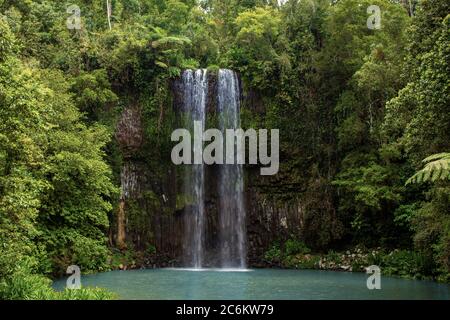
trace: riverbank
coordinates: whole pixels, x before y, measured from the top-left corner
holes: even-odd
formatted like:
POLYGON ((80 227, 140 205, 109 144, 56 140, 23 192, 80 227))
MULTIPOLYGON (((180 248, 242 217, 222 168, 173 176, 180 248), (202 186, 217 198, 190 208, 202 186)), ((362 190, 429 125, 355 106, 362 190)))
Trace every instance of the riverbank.
MULTIPOLYGON (((289 240, 281 247, 276 244, 266 251, 265 256, 256 263, 252 263, 248 267, 254 269, 270 268, 275 269, 295 269, 352 272, 365 272, 369 266, 375 265, 381 268, 381 274, 388 276, 395 276, 407 279, 430 280, 446 283, 450 283, 450 275, 433 273, 434 267, 432 261, 422 254, 413 251, 396 249, 390 250, 379 248, 368 249, 356 247, 343 251, 329 251, 325 253, 314 253, 301 243, 289 240)), ((172 268, 182 267, 181 262, 166 255, 150 250, 146 252, 129 250, 123 251, 113 249, 113 255, 109 262, 112 270, 126 270, 172 268)))
POLYGON ((372 249, 367 249, 359 247, 352 248, 344 251, 329 251, 326 253, 311 253, 309 249, 298 244, 296 249, 293 253, 291 248, 296 246, 291 244, 281 249, 276 245, 266 252, 265 258, 265 262, 272 267, 295 269, 308 269, 353 272, 366 272, 367 268, 374 265, 380 267, 382 275, 392 276, 396 276, 408 279, 427 280, 433 280, 438 282, 449 283, 450 279, 449 274, 443 273, 436 273, 433 260, 425 255, 414 251, 397 249, 389 250, 380 247, 372 249))

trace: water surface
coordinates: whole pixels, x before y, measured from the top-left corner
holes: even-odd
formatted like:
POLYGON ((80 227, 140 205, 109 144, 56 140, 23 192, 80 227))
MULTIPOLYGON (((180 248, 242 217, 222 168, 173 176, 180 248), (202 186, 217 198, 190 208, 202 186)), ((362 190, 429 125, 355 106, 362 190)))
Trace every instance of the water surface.
MULTIPOLYGON (((81 277, 82 286, 96 286, 106 288, 118 294, 120 299, 160 300, 177 299, 201 299, 210 300, 221 299, 225 300, 230 299, 276 299, 300 300, 319 299, 450 299, 450 286, 429 281, 408 280, 382 276, 381 285, 381 290, 368 290, 366 285, 367 275, 362 273, 354 273, 308 270, 281 270, 271 269, 249 270, 237 270, 229 269, 221 270, 156 269, 152 270, 116 271, 85 276, 81 277)), ((62 279, 55 282, 54 287, 59 290, 64 289, 66 280, 62 279)))

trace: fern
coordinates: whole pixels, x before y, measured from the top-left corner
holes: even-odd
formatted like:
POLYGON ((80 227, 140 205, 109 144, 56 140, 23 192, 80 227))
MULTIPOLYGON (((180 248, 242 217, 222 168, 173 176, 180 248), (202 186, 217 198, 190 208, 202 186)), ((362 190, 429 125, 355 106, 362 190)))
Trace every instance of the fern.
POLYGON ((169 36, 166 31, 162 29, 157 27, 152 28, 153 32, 151 36, 153 40, 150 45, 154 48, 164 47, 165 48, 169 48, 182 46, 186 44, 191 44, 191 40, 189 38, 182 36, 174 37, 176 36, 169 36))
POLYGON ((450 180, 450 153, 439 153, 426 158, 422 162, 426 163, 424 168, 418 172, 407 181, 406 184, 427 182, 428 181, 434 182, 438 180, 450 180))

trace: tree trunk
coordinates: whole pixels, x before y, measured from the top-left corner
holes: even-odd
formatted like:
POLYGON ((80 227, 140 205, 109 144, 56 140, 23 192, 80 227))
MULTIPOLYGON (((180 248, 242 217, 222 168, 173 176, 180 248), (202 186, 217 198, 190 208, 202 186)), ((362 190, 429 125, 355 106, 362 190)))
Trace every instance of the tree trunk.
POLYGON ((111 23, 110 19, 111 15, 111 6, 109 2, 109 0, 106 0, 107 10, 107 16, 109 28, 111 31, 111 23))

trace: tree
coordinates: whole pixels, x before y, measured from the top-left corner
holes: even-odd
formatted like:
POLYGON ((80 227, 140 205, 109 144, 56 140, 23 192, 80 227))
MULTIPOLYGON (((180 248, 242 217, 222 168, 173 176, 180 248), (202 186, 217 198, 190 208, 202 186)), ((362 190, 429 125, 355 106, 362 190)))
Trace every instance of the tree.
POLYGON ((449 239, 450 229, 450 188, 448 184, 448 153, 444 152, 450 148, 450 81, 448 77, 450 70, 450 47, 449 42, 450 30, 449 1, 427 0, 421 1, 409 33, 408 54, 405 61, 404 76, 409 81, 388 104, 383 129, 388 139, 389 147, 402 157, 404 162, 403 166, 411 172, 422 165, 421 160, 430 154, 436 154, 423 160, 425 167, 407 181, 410 185, 410 189, 414 190, 412 182, 435 181, 429 188, 417 190, 412 201, 417 209, 411 212, 411 228, 415 231, 414 239, 415 247, 436 263, 438 276, 444 280, 448 279, 450 267, 450 243, 449 239))
POLYGON ((407 231, 397 227, 394 222, 394 211, 403 199, 404 187, 402 183, 402 173, 397 163, 397 155, 384 148, 381 127, 384 117, 386 104, 403 85, 401 77, 401 63, 406 53, 402 44, 405 38, 405 31, 410 19, 401 6, 385 1, 372 2, 347 0, 336 3, 330 10, 330 15, 326 18, 324 48, 319 54, 319 66, 324 83, 323 99, 325 106, 334 110, 332 121, 325 134, 329 136, 335 131, 335 135, 327 139, 336 146, 335 155, 339 164, 332 183, 336 188, 339 199, 338 209, 340 218, 346 222, 347 232, 357 241, 371 246, 378 245, 394 245, 407 231), (381 30, 372 30, 367 27, 367 8, 371 5, 378 5, 381 10, 381 30))
POLYGON ((61 273, 71 264, 78 263, 85 271, 105 269, 108 252, 106 247, 105 232, 108 225, 108 214, 112 208, 111 201, 116 191, 111 181, 111 170, 104 160, 104 147, 110 136, 106 128, 99 125, 89 127, 82 123, 80 114, 73 102, 73 98, 68 91, 69 83, 60 71, 44 70, 22 63, 16 56, 16 40, 4 19, 0 19, 2 60, 0 66, 0 227, 2 240, 0 270, 7 279, 20 271, 61 273))
POLYGON ((264 90, 272 86, 270 78, 274 77, 277 69, 277 61, 278 55, 276 49, 276 44, 280 31, 280 27, 281 17, 278 11, 270 7, 257 7, 257 8, 240 13, 235 21, 237 31, 234 45, 228 53, 229 66, 234 67, 240 71, 246 81, 259 90, 264 90))

